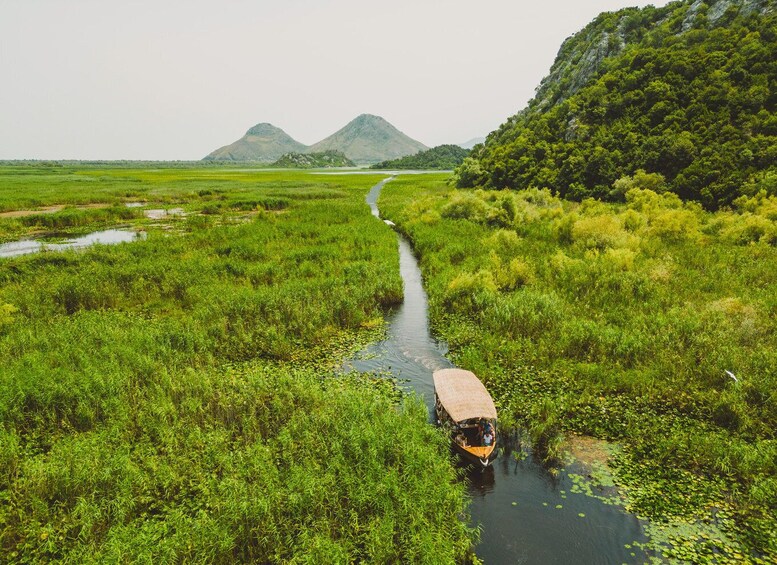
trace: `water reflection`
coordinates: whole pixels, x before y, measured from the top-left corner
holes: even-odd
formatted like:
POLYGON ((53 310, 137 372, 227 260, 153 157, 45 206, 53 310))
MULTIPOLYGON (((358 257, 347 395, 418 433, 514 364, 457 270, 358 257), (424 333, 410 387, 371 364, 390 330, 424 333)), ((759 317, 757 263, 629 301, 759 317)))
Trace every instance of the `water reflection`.
POLYGON ((13 257, 43 251, 60 251, 68 249, 81 249, 96 244, 114 244, 135 241, 139 239, 145 239, 147 233, 118 229, 111 229, 92 233, 58 243, 48 243, 38 240, 23 240, 0 245, 0 258, 13 257))
MULTIPOLYGON (((473 524, 481 526, 481 541, 475 552, 487 563, 530 563, 553 564, 584 563, 642 563, 648 557, 632 545, 635 540, 645 541, 640 521, 620 507, 577 492, 573 476, 586 474, 587 470, 574 464, 557 473, 549 472, 526 446, 520 435, 500 434, 501 453, 491 467, 483 469, 458 460, 460 476, 466 482, 471 499, 470 510, 473 524)), ((422 396, 433 414, 433 370, 454 366, 445 356, 448 349, 429 334, 427 297, 422 282, 421 273, 410 244, 399 234, 400 274, 404 284, 404 303, 388 316, 389 328, 386 340, 368 348, 344 364, 344 369, 389 374, 402 380, 402 385, 422 396)), ((367 198, 373 214, 378 217, 377 199, 383 186, 391 179, 386 179, 371 189, 367 198)))

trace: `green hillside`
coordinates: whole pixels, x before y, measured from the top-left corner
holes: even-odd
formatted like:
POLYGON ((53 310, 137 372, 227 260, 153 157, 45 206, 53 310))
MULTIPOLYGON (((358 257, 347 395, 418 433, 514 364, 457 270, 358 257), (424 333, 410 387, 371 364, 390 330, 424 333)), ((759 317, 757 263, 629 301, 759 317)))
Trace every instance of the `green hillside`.
POLYGON ((333 134, 309 147, 306 151, 312 153, 330 150, 341 151, 358 164, 373 164, 386 160, 414 154, 428 147, 404 134, 382 117, 368 114, 362 114, 333 134))
POLYGON ((458 185, 497 188, 549 188, 559 195, 576 201, 588 196, 617 201, 623 200, 626 187, 633 187, 633 179, 615 182, 640 170, 662 176, 651 176, 654 189, 672 191, 685 200, 696 200, 712 210, 732 203, 737 198, 764 190, 771 195, 777 191, 777 17, 774 0, 722 0, 705 2, 685 0, 661 8, 629 9, 603 14, 564 43, 548 76, 527 108, 510 118, 486 140, 458 170, 458 185))
POLYGON ((274 167, 285 168, 300 168, 304 169, 311 168, 354 167, 354 162, 349 159, 341 152, 333 150, 306 154, 293 152, 285 154, 271 165, 274 167))
POLYGON ((306 149, 305 145, 293 139, 281 129, 268 123, 260 123, 249 129, 243 137, 233 143, 215 150, 202 160, 207 161, 229 161, 270 163, 289 152, 300 152, 306 149))
POLYGON ((452 169, 460 165, 469 154, 469 150, 456 145, 441 145, 425 151, 421 151, 414 155, 410 155, 396 159, 384 161, 373 166, 374 169, 421 169, 444 170, 452 169))

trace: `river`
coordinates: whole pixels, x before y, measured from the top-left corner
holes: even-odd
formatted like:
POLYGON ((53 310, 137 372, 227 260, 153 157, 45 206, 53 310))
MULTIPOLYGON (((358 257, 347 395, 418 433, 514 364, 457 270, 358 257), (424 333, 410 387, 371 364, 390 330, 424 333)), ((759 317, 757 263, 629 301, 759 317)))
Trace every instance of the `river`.
MULTIPOLYGON (((460 461, 461 477, 466 483, 471 500, 470 513, 473 524, 481 527, 481 539, 475 553, 487 564, 571 564, 643 563, 648 556, 633 544, 646 541, 640 521, 618 505, 605 503, 598 498, 577 492, 573 479, 588 472, 582 466, 573 463, 554 475, 547 471, 525 445, 521 445, 517 435, 510 437, 503 434, 499 438, 503 447, 499 457, 490 468, 483 470, 460 461)), ((420 269, 410 243, 398 233, 400 272, 404 286, 404 302, 389 315, 386 340, 369 347, 344 364, 345 370, 388 374, 398 379, 407 390, 414 391, 424 399, 431 413, 433 406, 433 370, 455 366, 446 357, 447 347, 432 336, 429 329, 427 298, 420 269)), ((373 215, 380 218, 377 202, 382 188, 392 177, 374 186, 366 197, 373 215)))

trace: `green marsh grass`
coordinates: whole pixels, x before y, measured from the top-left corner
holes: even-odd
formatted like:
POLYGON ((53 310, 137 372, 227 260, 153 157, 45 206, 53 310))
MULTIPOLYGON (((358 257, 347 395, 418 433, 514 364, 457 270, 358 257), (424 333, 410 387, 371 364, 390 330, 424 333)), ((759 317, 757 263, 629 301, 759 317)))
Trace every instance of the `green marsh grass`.
POLYGON ((463 486, 457 482, 444 436, 428 425, 424 407, 412 397, 399 402, 391 383, 351 375, 337 376, 333 369, 348 351, 374 336, 387 308, 403 299, 395 234, 370 215, 363 196, 382 176, 319 176, 287 172, 181 169, 157 171, 65 168, 15 176, 7 170, 0 200, 5 209, 49 205, 109 204, 114 208, 132 200, 185 207, 188 217, 170 220, 172 231, 138 216, 121 220, 148 230, 147 240, 75 251, 51 252, 0 260, 0 554, 10 563, 75 562, 459 562, 465 560, 475 535, 461 519, 467 510, 463 486), (221 204, 217 216, 200 213, 213 202, 221 204))
POLYGON ((452 190, 443 175, 420 177, 401 177, 385 186, 379 205, 383 215, 409 236, 417 252, 429 294, 431 324, 440 337, 448 341, 454 361, 481 376, 496 399, 504 424, 527 428, 540 452, 551 460, 557 457, 562 435, 571 431, 622 442, 626 452, 620 475, 635 494, 652 488, 653 497, 635 497, 634 511, 656 518, 709 519, 714 506, 732 507, 734 537, 755 555, 777 556, 777 436, 777 246, 777 199, 763 194, 738 200, 733 209, 710 214, 671 195, 631 189, 622 205, 588 200, 577 204, 556 199, 547 191, 452 190), (683 492, 689 480, 702 484, 693 498, 660 498, 660 492, 683 492))

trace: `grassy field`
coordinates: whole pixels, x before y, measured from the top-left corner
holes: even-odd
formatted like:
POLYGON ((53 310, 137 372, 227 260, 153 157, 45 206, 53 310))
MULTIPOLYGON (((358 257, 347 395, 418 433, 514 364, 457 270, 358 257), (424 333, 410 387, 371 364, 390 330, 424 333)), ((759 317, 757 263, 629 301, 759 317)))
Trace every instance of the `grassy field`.
POLYGON ((0 218, 0 236, 7 241, 20 236, 62 236, 119 224, 148 232, 146 240, 73 252, 47 253, 0 260, 0 540, 3 562, 69 562, 457 562, 466 557, 475 534, 459 519, 467 509, 463 486, 457 482, 443 435, 426 424, 425 408, 411 397, 398 403, 392 384, 354 376, 338 376, 333 368, 345 354, 380 333, 385 309, 402 299, 395 234, 371 216, 363 197, 380 176, 324 176, 286 172, 197 169, 156 170, 29 166, 0 168, 0 211, 29 211, 29 215, 0 218), (182 207, 187 215, 155 221, 145 217, 142 209, 182 207), (45 214, 31 212, 46 206, 66 206, 45 214))
POLYGON ((660 521, 708 521, 721 525, 729 540, 684 539, 672 556, 695 562, 737 562, 745 556, 773 559, 777 556, 777 259, 777 199, 764 196, 738 200, 736 209, 712 214, 670 196, 633 186, 624 205, 586 201, 580 204, 561 201, 546 191, 496 191, 452 190, 440 176, 401 177, 385 186, 379 205, 383 216, 394 221, 409 236, 419 257, 430 298, 431 321, 438 334, 448 342, 454 361, 482 377, 497 401, 504 425, 514 424, 528 429, 538 450, 552 463, 560 454, 565 433, 579 433, 622 442, 625 450, 613 463, 637 513, 660 521))

